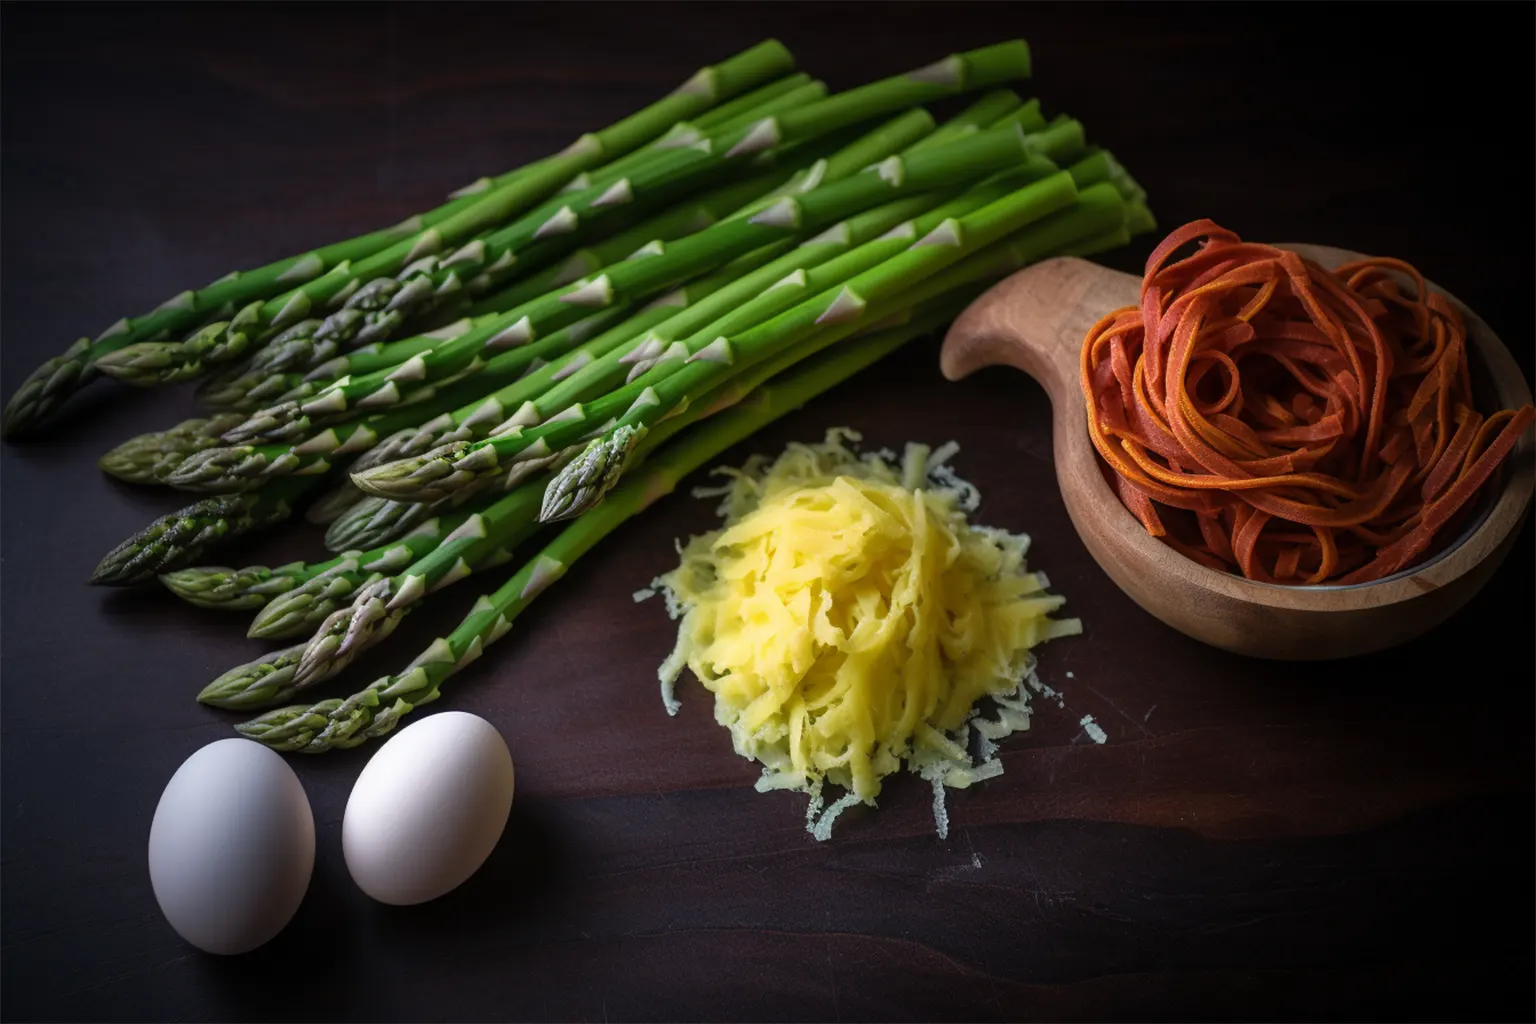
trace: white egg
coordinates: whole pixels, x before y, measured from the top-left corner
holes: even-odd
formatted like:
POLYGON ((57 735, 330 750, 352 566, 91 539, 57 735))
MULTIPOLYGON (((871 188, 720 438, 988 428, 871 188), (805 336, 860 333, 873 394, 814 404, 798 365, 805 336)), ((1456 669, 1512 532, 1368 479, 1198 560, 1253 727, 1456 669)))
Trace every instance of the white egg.
POLYGON ((343 850, 348 870, 361 889, 378 901, 397 905, 416 904, 440 897, 463 883, 485 862, 505 828, 514 795, 514 767, 508 748, 496 728, 483 719, 464 712, 449 711, 436 714, 409 725, 383 745, 363 769, 348 800, 343 823, 343 850))
POLYGON ((252 950, 277 935, 297 911, 309 884, 315 856, 315 834, 312 810, 298 778, 281 756, 254 741, 228 738, 200 748, 183 763, 166 786, 155 811, 147 848, 153 892, 168 922, 187 942, 210 953, 235 954, 252 950))

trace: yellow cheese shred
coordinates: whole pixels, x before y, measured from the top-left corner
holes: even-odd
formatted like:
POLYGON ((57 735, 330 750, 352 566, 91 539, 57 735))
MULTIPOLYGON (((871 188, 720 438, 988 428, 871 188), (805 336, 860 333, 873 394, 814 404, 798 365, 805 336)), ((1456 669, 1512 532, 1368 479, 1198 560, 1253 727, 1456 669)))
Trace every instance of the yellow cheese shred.
POLYGON ((884 778, 903 765, 932 783, 939 834, 948 833, 943 791, 1002 774, 995 741, 1028 726, 1035 645, 1082 631, 1078 619, 1050 619, 1065 599, 1048 593, 1046 578, 1025 568, 1029 537, 971 525, 965 519, 980 499, 947 465, 957 446, 908 445, 899 464, 892 452, 857 453, 857 433, 834 428, 820 445, 794 444, 772 462, 758 456, 739 469, 719 470, 730 482, 706 495, 723 495, 724 528, 694 538, 680 549, 681 565, 655 582, 681 620, 676 648, 660 669, 664 703, 675 714, 674 684, 685 666, 715 695, 716 720, 730 730, 736 752, 763 765, 758 790, 790 789, 809 793, 808 829, 825 840, 838 813, 856 803, 874 805, 884 778), (848 792, 826 806, 823 796, 829 783, 848 792))

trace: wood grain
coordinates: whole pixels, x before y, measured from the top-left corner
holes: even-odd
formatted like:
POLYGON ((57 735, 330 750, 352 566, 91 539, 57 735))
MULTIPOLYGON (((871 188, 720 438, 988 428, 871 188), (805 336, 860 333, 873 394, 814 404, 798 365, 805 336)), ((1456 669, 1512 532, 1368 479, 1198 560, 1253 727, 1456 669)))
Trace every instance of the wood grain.
MULTIPOLYGON (((266 949, 233 961, 196 955, 161 920, 148 885, 144 850, 155 801, 179 762, 233 721, 191 701, 208 677, 263 650, 234 619, 186 607, 162 592, 101 593, 82 584, 101 552, 179 499, 104 481, 93 459, 125 436, 175 423, 193 408, 184 389, 156 398, 101 385, 74 405, 80 419, 43 440, 0 447, 0 1013, 6 1020, 148 1020, 1529 1019, 1532 1012, 1532 528, 1481 593, 1438 631, 1387 653, 1306 668, 1241 658, 1187 639, 1138 609, 1079 542, 1055 482, 1050 402, 1041 387, 1009 368, 944 382, 933 339, 913 346, 726 455, 730 462, 847 424, 877 445, 958 440, 958 467, 984 491, 979 520, 1032 534, 1032 558, 1085 621, 1086 635, 1045 648, 1041 673, 1066 696, 1005 747, 1006 775, 952 798, 950 839, 933 837, 926 785, 893 779, 877 812, 853 811, 830 844, 806 836, 800 797, 753 793, 754 767, 734 756, 699 687, 684 686, 678 719, 661 711, 653 669, 670 649, 673 623, 629 594, 674 562, 673 539, 709 527, 712 505, 677 492, 619 531, 549 591, 496 649, 453 681, 440 704, 484 715, 504 733, 518 763, 519 791, 507 837, 473 881, 440 902, 410 909, 374 905, 349 883, 340 854, 340 816, 366 750, 295 762, 317 816, 316 878, 293 926, 266 949), (1109 737, 1097 747, 1078 723, 1091 713, 1109 737)), ((1065 5, 10 5, 0 6, 0 388, 69 341, 200 281, 397 220, 467 180, 537 157, 665 92, 701 65, 774 34, 837 89, 1015 34, 1030 38, 1046 109, 1077 115, 1148 187, 1164 227, 1206 215, 1251 237, 1309 239, 1407 258, 1483 314, 1531 375, 1530 6, 1453 5, 1424 18, 1334 19, 1310 8, 1065 5)), ((396 668, 464 612, 481 588, 471 582, 437 597, 337 687, 396 668)), ((318 531, 296 528, 227 551, 227 561, 275 563, 319 551, 318 531)), ((1134 272, 1150 242, 1105 259, 1134 272)))
MULTIPOLYGON (((1368 585, 1349 587, 1284 587, 1254 582, 1202 566, 1150 536, 1109 487, 1089 436, 1081 379, 1082 339, 1102 317, 1138 302, 1140 278, 1076 258, 1058 258, 1015 273, 980 296, 948 329, 939 360, 946 378, 959 380, 984 367, 1006 365, 1025 371, 1043 385, 1052 402, 1055 463, 1062 494, 1080 538, 1102 568, 1146 611, 1193 638, 1247 656, 1306 661, 1352 657, 1388 648, 1420 636, 1459 610, 1494 573, 1510 550, 1529 512, 1536 470, 1529 433, 1509 456, 1487 513, 1455 546, 1411 570, 1368 585)), ((1510 351, 1477 314, 1452 297, 1467 325, 1470 357, 1492 384, 1491 408, 1520 408, 1532 402, 1530 392, 1510 351)), ((1284 246, 1330 269, 1361 258, 1362 253, 1289 242, 1284 246)))

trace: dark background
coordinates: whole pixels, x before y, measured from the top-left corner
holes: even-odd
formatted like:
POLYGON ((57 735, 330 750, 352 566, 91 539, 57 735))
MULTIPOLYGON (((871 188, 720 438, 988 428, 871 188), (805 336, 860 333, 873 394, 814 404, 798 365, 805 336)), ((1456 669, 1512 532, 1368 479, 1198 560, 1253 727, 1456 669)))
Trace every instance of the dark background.
MULTIPOLYGON (((1530 1019, 1532 1011, 1532 548, 1530 523, 1502 572, 1472 606, 1430 637, 1381 656, 1320 666, 1249 662, 1169 632, 1122 597, 1077 543, 1053 484, 1045 395, 1021 374, 995 369, 957 386, 941 382, 930 339, 768 429, 728 459, 850 424, 876 444, 959 439, 959 467, 987 496, 978 519, 1035 535, 1033 559, 1086 622, 1087 635, 1045 648, 1041 675, 1067 694, 1005 747, 1006 776, 950 798, 951 837, 933 836, 926 784, 894 777, 877 812, 850 811, 826 845, 804 834, 802 796, 753 794, 754 767, 736 758, 697 684, 685 686, 679 719, 661 712, 653 671, 672 643, 663 611, 628 596, 672 562, 672 538, 708 527, 711 504, 673 495, 618 532, 542 599, 492 655, 453 681, 441 704, 489 717, 518 759, 519 793, 507 835, 481 874, 448 898, 414 909, 372 904, 348 880, 339 852, 340 814, 367 750, 295 762, 317 814, 318 860, 310 893, 289 931, 253 956, 213 959, 183 945, 157 913, 144 864, 154 802, 178 763, 234 720, 192 703, 203 681, 262 648, 242 635, 247 620, 184 607, 156 588, 104 593, 82 583, 103 551, 181 498, 106 481, 93 459, 117 441, 190 414, 184 391, 148 397, 98 383, 46 437, 0 452, 3 578, 0 1008, 7 1019, 961 1019, 1344 1017, 1530 1019), (1110 739, 1096 747, 1076 723, 1092 713, 1110 739)), ((544 154, 660 95, 698 68, 772 34, 836 89, 1019 34, 1032 42, 1038 75, 1020 91, 1079 117, 1145 184, 1164 229, 1207 215, 1253 239, 1314 241, 1405 257, 1482 313, 1531 373, 1533 148, 1532 5, 1036 5, 87 6, 6 4, 0 14, 2 388, 75 338, 220 274, 397 220, 464 182, 544 154)), ((344 681, 358 683, 401 663, 465 610, 481 584, 446 593, 344 681)), ((320 550, 309 527, 222 552, 219 561, 274 563, 320 550)), ((1135 270, 1153 240, 1107 259, 1135 270)))

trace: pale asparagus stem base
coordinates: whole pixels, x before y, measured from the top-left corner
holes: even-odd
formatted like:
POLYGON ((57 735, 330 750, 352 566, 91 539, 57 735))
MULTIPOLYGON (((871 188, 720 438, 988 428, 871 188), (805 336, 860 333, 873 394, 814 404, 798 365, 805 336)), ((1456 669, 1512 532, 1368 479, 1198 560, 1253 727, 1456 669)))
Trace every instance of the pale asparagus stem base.
POLYGON ((389 733, 414 708, 437 698, 442 681, 480 656, 484 649, 507 632, 513 619, 585 552, 624 521, 676 486, 679 480, 748 435, 858 371, 910 339, 938 327, 949 310, 938 318, 908 324, 847 346, 762 387, 751 399, 702 423, 659 452, 634 480, 625 482, 596 512, 570 525, 500 589, 478 601, 468 618, 451 635, 433 643, 402 675, 386 677, 349 698, 325 700, 311 705, 280 708, 236 727, 240 734, 282 751, 318 753, 337 747, 352 747, 389 733))

